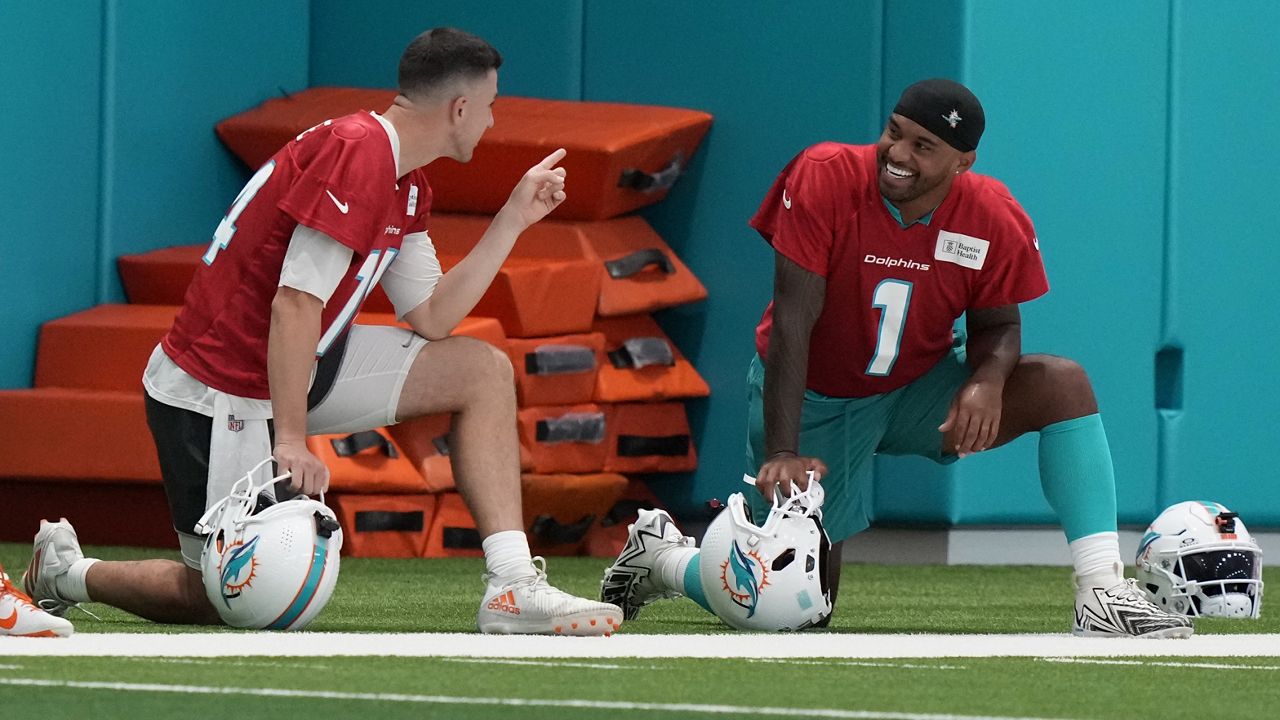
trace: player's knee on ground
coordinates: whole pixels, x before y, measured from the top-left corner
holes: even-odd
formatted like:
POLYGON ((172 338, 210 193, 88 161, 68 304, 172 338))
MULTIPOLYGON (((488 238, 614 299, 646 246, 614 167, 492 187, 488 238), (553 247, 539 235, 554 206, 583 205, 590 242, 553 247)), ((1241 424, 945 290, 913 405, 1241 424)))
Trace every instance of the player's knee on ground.
POLYGON ((201 571, 188 567, 179 588, 179 596, 182 602, 184 611, 188 616, 192 624, 202 624, 215 625, 224 624, 217 610, 209 600, 205 587, 201 571))

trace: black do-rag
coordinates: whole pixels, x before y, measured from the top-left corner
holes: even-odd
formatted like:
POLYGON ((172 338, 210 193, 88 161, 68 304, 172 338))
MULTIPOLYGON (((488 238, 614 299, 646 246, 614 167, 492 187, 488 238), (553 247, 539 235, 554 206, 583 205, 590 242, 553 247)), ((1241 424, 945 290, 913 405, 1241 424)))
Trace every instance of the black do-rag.
POLYGON ((957 150, 967 152, 976 149, 985 126, 985 116, 981 105, 976 96, 963 85, 947 79, 927 79, 909 86, 902 94, 893 112, 917 123, 957 150))

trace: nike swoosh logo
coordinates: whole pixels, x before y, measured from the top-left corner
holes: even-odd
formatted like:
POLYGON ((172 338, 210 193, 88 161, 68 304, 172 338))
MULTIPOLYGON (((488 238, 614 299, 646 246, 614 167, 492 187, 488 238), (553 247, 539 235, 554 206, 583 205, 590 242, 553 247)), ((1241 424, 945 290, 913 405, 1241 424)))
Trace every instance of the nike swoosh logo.
POLYGON ((342 214, 347 214, 349 209, 349 204, 341 202, 332 194, 332 192, 327 190, 326 192, 331 199, 340 211, 342 214))
POLYGON ((791 199, 788 194, 784 188, 782 195, 782 202, 784 206, 787 210, 791 209, 792 203, 791 199))
POLYGON ((13 610, 11 615, 6 618, 0 618, 0 629, 9 630, 13 629, 16 626, 18 618, 18 614, 17 609, 13 610))

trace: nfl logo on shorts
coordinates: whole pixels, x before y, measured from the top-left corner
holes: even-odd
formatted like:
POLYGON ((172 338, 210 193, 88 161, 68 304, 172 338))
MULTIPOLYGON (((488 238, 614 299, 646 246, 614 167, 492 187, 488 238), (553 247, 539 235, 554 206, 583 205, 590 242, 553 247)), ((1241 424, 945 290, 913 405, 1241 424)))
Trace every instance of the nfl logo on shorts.
POLYGON ((228 415, 227 429, 231 432, 241 432, 244 428, 244 420, 235 418, 234 415, 228 415))

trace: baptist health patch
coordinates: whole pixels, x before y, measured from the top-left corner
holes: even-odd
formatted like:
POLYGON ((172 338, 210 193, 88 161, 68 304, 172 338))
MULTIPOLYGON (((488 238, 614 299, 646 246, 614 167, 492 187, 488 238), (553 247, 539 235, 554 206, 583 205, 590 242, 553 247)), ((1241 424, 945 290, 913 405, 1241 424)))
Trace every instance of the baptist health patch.
POLYGON ((983 267, 989 248, 990 242, 982 239, 948 231, 942 229, 938 235, 934 258, 943 262, 950 262, 969 268, 977 270, 983 267))

